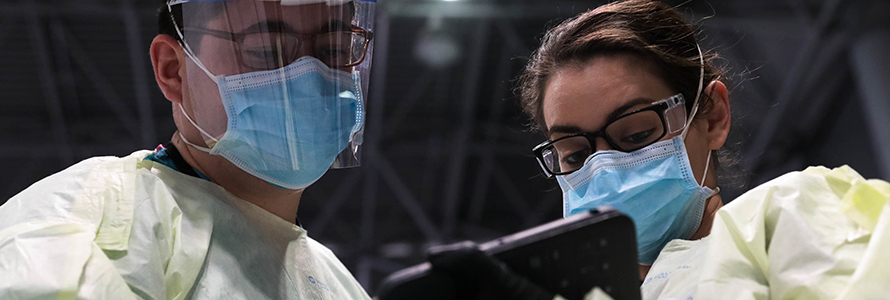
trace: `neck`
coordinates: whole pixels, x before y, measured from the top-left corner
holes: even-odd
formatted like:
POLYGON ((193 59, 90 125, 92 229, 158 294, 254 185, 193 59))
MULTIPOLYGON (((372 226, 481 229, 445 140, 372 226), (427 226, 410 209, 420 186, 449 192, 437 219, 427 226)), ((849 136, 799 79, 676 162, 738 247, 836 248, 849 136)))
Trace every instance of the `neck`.
POLYGON ((639 268, 640 278, 641 281, 644 281, 651 267, 650 265, 638 265, 639 268))
POLYGON ((276 187, 240 169, 221 156, 213 155, 196 149, 186 144, 177 132, 173 134, 172 142, 187 163, 238 198, 251 203, 291 223, 295 223, 299 204, 303 190, 289 190, 276 187))

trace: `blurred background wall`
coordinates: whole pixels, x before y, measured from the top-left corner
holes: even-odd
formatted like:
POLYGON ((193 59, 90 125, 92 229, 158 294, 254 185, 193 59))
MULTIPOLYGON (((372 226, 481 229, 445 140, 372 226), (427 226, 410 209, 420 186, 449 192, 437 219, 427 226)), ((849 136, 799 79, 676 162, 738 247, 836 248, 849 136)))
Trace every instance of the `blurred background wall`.
MULTIPOLYGON (((298 215, 311 236, 333 249, 372 295, 384 275, 422 261, 426 246, 469 239, 485 241, 561 217, 561 193, 555 183, 543 177, 529 149, 545 138, 527 130, 512 89, 515 79, 546 28, 606 1, 534 0, 381 0, 378 7, 373 78, 369 98, 366 138, 362 168, 332 171, 305 192, 298 215)), ((724 199, 730 200, 747 189, 784 173, 814 165, 833 167, 848 164, 868 178, 890 179, 890 46, 890 0, 695 0, 671 2, 701 27, 703 48, 721 52, 731 72, 734 126, 729 145, 739 152, 740 164, 726 171, 724 199)), ((0 204, 36 181, 88 157, 108 155, 123 156, 139 149, 150 149, 169 140, 174 131, 170 104, 156 88, 147 49, 155 34, 157 0, 3 0, 0 4, 0 174, 0 204)))

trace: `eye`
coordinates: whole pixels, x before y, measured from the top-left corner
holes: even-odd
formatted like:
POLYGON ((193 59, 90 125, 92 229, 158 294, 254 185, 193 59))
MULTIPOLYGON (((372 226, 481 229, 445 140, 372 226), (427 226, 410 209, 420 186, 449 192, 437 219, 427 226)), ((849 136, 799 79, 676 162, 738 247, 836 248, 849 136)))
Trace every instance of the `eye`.
POLYGON ((282 57, 282 52, 274 48, 268 48, 258 47, 256 48, 250 49, 243 51, 242 56, 243 63, 247 66, 258 69, 271 69, 278 68, 283 66, 281 59, 289 59, 286 57, 282 57))
POLYGON ((647 142, 651 138, 653 134, 656 130, 656 128, 652 128, 648 130, 640 131, 626 136, 621 139, 622 143, 633 144, 641 144, 647 142))
POLYGON ((356 35, 348 31, 338 31, 319 35, 315 42, 315 56, 320 59, 328 62, 345 63, 351 62, 354 50, 356 43, 356 35))
POLYGON ((589 149, 584 149, 586 150, 578 151, 574 152, 565 156, 561 159, 561 163, 564 167, 563 170, 570 170, 574 169, 583 164, 585 160, 589 157, 591 153, 589 149))
POLYGON ((338 58, 346 56, 348 53, 348 51, 342 48, 322 48, 324 49, 320 49, 316 50, 316 56, 319 58, 338 58))
POLYGON ((274 48, 257 48, 253 49, 249 49, 244 52, 251 58, 257 59, 278 58, 280 52, 274 48))

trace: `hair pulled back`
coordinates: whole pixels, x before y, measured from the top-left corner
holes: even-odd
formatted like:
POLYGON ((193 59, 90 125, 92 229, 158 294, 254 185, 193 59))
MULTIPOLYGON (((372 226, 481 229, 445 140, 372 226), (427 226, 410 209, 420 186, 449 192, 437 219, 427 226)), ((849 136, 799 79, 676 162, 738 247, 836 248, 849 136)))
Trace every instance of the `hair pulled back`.
MULTIPOLYGON (((702 67, 696 38, 697 32, 674 8, 662 2, 647 0, 630 0, 607 4, 564 21, 546 33, 541 45, 534 53, 519 79, 519 91, 523 110, 530 117, 534 127, 546 133, 547 128, 543 116, 543 98, 545 86, 550 78, 561 69, 570 66, 582 66, 594 56, 617 54, 632 54, 638 57, 675 92, 682 93, 686 100, 687 112, 691 111, 698 87, 702 67)), ((717 55, 704 52, 704 85, 723 76, 724 70, 713 65, 717 55)), ((699 116, 708 112, 712 102, 709 97, 701 97, 700 102, 699 116)))

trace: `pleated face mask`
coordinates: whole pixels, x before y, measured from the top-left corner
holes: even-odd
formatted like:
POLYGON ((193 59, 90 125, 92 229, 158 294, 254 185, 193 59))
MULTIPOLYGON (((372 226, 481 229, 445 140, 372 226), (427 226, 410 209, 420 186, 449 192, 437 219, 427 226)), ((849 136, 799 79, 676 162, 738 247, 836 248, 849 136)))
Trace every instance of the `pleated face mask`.
POLYGON ((630 153, 615 151, 601 151, 589 157, 582 168, 568 175, 556 177, 563 191, 564 207, 564 215, 568 216, 602 206, 610 206, 631 217, 635 224, 638 249, 638 263, 647 265, 653 262, 663 247, 671 240, 680 238, 688 240, 697 230, 704 212, 705 200, 715 193, 710 188, 702 186, 695 180, 682 137, 678 136, 630 153))
POLYGON ((303 189, 318 180, 331 166, 338 154, 344 150, 350 141, 362 126, 364 113, 359 85, 350 73, 329 68, 321 61, 312 57, 305 57, 284 68, 270 71, 264 71, 221 77, 217 81, 228 120, 226 132, 221 138, 214 138, 189 118, 190 122, 211 140, 207 148, 192 144, 197 149, 223 157, 244 171, 277 186, 288 189, 303 189))

